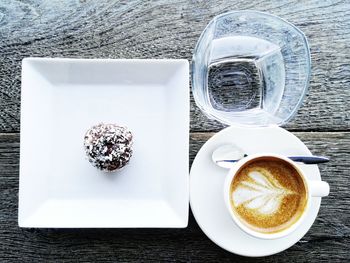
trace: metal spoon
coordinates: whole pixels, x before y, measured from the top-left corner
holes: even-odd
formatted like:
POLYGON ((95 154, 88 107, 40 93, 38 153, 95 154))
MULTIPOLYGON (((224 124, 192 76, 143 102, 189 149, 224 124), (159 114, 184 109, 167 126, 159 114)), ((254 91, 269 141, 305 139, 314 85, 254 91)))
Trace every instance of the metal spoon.
MULTIPOLYGON (((247 154, 245 154, 243 150, 236 146, 231 144, 228 144, 221 146, 214 150, 212 154, 212 158, 213 162, 217 164, 219 166, 225 168, 230 168, 232 167, 232 163, 236 162, 243 158, 247 156, 247 154)), ((324 157, 320 156, 289 156, 288 158, 296 162, 301 162, 305 164, 316 164, 325 163, 329 161, 329 158, 324 157)))

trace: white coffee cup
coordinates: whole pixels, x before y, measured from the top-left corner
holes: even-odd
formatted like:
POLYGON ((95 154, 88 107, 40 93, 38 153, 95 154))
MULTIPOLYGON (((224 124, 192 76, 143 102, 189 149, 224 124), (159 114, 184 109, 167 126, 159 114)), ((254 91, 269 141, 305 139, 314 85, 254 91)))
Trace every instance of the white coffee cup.
POLYGON ((311 197, 323 197, 329 195, 329 186, 327 182, 322 181, 310 180, 306 177, 304 172, 300 169, 296 163, 284 156, 276 154, 266 153, 261 154, 253 154, 240 160, 236 163, 233 166, 228 173, 225 180, 224 185, 224 198, 227 209, 233 220, 237 225, 237 226, 250 235, 254 237, 265 239, 274 239, 283 237, 288 235, 295 231, 300 224, 304 221, 310 207, 311 197), (289 163, 296 170, 303 180, 307 195, 306 205, 301 215, 298 220, 286 229, 279 232, 271 233, 265 233, 259 232, 250 228, 241 221, 233 211, 230 201, 231 199, 230 193, 230 189, 231 183, 242 167, 247 163, 257 158, 261 158, 262 157, 271 157, 276 158, 289 163))

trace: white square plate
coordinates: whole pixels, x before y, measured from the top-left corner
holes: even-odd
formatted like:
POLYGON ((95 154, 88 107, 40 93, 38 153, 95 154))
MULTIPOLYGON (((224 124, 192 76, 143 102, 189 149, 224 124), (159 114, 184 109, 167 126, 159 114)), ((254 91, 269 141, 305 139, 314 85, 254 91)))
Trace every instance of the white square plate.
POLYGON ((188 166, 189 132, 189 69, 187 60, 103 60, 30 58, 23 60, 22 71, 21 114, 20 182, 19 197, 19 227, 93 227, 186 227, 188 220, 189 190, 188 166), (134 133, 134 154, 128 166, 116 173, 101 173, 86 160, 83 145, 83 138, 87 129, 100 122, 126 125, 134 133))

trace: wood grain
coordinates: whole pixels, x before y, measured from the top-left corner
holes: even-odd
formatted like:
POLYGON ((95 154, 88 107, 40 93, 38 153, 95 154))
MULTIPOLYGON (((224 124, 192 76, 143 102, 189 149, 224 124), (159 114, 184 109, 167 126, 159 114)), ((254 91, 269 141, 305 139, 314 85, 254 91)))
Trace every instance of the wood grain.
MULTIPOLYGON (((15 1, 2 0, 0 6, 0 131, 5 132, 19 131, 21 60, 28 56, 49 57, 111 58, 184 58, 191 60, 193 49, 201 32, 213 16, 231 10, 250 9, 264 11, 283 17, 301 28, 309 39, 312 57, 312 75, 309 93, 303 106, 293 120, 286 127, 291 130, 308 131, 347 131, 350 126, 350 90, 349 86, 350 76, 350 29, 350 2, 346 0, 342 1, 301 1, 294 0, 272 1, 213 1, 169 1, 165 0, 153 1, 109 1, 69 0, 63 1, 37 0, 29 1, 19 0, 15 1)), ((224 126, 214 121, 208 121, 191 100, 191 131, 217 131, 224 126)))
MULTIPOLYGON (((256 259, 240 257, 225 251, 217 246, 205 236, 191 214, 188 228, 184 229, 22 229, 17 226, 18 179, 19 163, 19 134, 0 134, 0 258, 1 262, 95 262, 147 262, 151 261, 162 262, 232 262, 236 260, 240 262, 256 262, 256 259)), ((306 143, 313 153, 329 156, 332 162, 320 166, 322 177, 331 184, 331 195, 323 199, 319 215, 313 226, 303 239, 289 249, 276 255, 258 259, 262 262, 288 262, 292 260, 296 262, 327 262, 331 259, 336 262, 346 262, 350 257, 350 225, 349 210, 350 204, 349 191, 348 168, 350 164, 350 132, 324 133, 317 133, 300 132, 295 134, 306 143)), ((190 140, 190 163, 203 143, 214 134, 208 133, 193 133, 190 140)))
MULTIPOLYGON (((262 262, 348 262, 350 258, 350 183, 348 176, 350 164, 350 48, 350 4, 349 0, 304 1, 290 0, 272 1, 230 1, 226 0, 190 1, 185 0, 173 1, 161 0, 153 1, 131 0, 116 1, 70 0, 57 1, 43 0, 1 0, 0 5, 0 262, 117 262, 177 261, 182 262, 256 262, 256 259, 240 257, 227 252, 217 246, 206 237, 191 215, 187 229, 21 229, 17 226, 19 153, 20 107, 21 61, 24 57, 34 56, 42 57, 107 58, 183 58, 191 60, 193 49, 204 27, 215 15, 231 10, 247 9, 264 11, 283 17, 304 31, 309 40, 312 59, 312 75, 309 92, 303 105, 294 118, 286 127, 302 139, 314 154, 327 155, 333 160, 329 163, 320 166, 322 177, 331 184, 331 195, 323 199, 319 216, 311 229, 302 240, 288 250, 273 256, 258 260, 262 262)), ((207 119, 196 106, 191 96, 191 128, 190 151, 191 162, 202 144, 215 132, 224 127, 217 122, 207 119)))

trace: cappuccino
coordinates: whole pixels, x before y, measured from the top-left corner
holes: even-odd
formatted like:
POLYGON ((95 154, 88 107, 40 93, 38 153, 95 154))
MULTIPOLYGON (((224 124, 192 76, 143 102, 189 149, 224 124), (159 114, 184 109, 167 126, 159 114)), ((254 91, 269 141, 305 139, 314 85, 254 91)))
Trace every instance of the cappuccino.
POLYGON ((296 222, 301 217, 306 207, 308 195, 304 180, 297 170, 292 165, 285 161, 274 157, 259 157, 248 162, 238 170, 233 179, 230 186, 230 200, 231 208, 240 221, 248 227, 255 231, 262 233, 274 233, 282 231, 288 228, 296 222))

